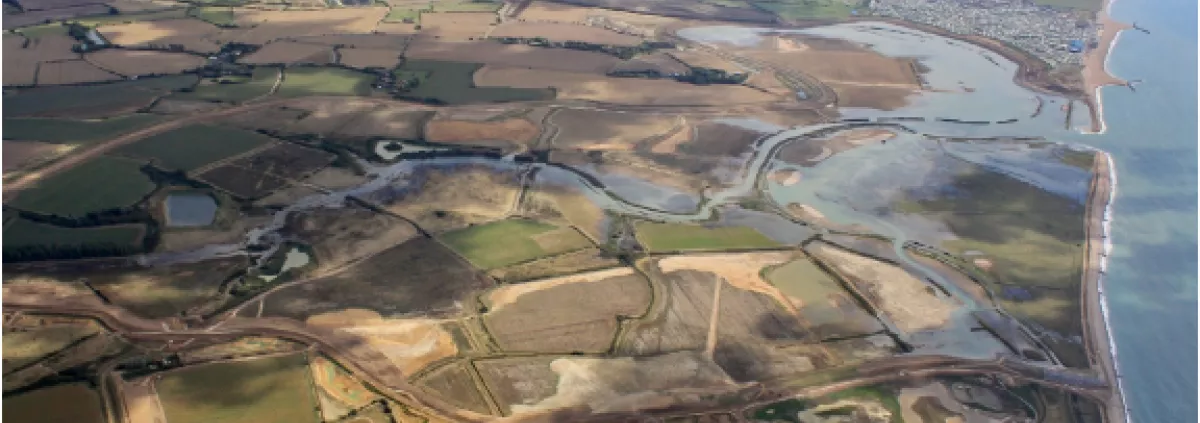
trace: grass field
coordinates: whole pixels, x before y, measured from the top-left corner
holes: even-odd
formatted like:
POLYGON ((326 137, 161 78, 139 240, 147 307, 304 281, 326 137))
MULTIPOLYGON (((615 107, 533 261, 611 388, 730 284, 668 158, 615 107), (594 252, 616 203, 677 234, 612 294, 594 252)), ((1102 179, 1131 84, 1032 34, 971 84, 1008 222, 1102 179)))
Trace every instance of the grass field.
POLYGON ((116 153, 153 160, 158 167, 190 171, 220 160, 254 149, 271 141, 268 137, 253 132, 216 126, 196 124, 153 136, 117 149, 116 153))
POLYGON ((213 83, 207 80, 196 86, 192 92, 181 92, 171 95, 171 99, 216 101, 237 103, 256 98, 269 93, 277 80, 279 69, 272 67, 256 67, 250 78, 225 77, 221 79, 230 83, 213 83))
POLYGON ((369 74, 338 68, 298 67, 285 70, 283 82, 277 91, 275 95, 282 97, 294 97, 326 95, 365 96, 371 93, 371 83, 375 78, 369 74))
POLYGON ((483 1, 461 0, 453 0, 451 1, 439 1, 431 4, 433 11, 440 12, 495 12, 501 7, 503 3, 498 1, 483 1))
POLYGON ((474 87, 473 74, 483 65, 476 63, 419 60, 406 60, 402 66, 394 72, 399 80, 416 79, 419 84, 401 96, 409 98, 431 100, 445 104, 460 104, 482 102, 530 101, 551 99, 555 96, 552 90, 502 87, 474 87))
POLYGON ((754 1, 753 4, 760 9, 774 14, 785 19, 836 19, 849 17, 854 7, 839 0, 783 0, 779 1, 754 1))
POLYGON ((775 247, 781 245, 754 229, 747 227, 721 227, 709 228, 695 225, 679 224, 670 224, 647 222, 639 222, 636 226, 637 237, 648 251, 709 250, 740 248, 754 248, 775 247))
POLYGON ((131 206, 155 189, 155 185, 139 170, 140 164, 134 161, 118 158, 100 156, 63 172, 51 176, 38 182, 37 186, 23 190, 14 200, 10 201, 7 205, 20 209, 40 213, 67 216, 81 216, 91 212, 131 206))
POLYGON ((232 26, 237 26, 237 22, 235 18, 233 8, 229 7, 201 7, 188 10, 187 15, 214 25, 225 27, 232 26))
POLYGON ((116 117, 100 120, 79 120, 44 118, 4 118, 3 123, 3 139, 26 140, 32 140, 56 143, 83 143, 108 139, 118 135, 149 126, 162 120, 161 116, 149 114, 135 114, 126 116, 116 117))
POLYGON ((74 342, 102 331, 99 325, 88 321, 84 321, 77 324, 59 325, 39 328, 27 331, 5 331, 2 336, 3 348, 3 366, 10 371, 34 362, 48 355, 61 350, 74 342))
POLYGON ((245 361, 217 363, 190 367, 165 374, 158 383, 157 389, 167 420, 173 423, 208 423, 212 422, 233 423, 296 423, 320 421, 304 354, 292 355, 245 361))
POLYGON ((27 422, 67 423, 102 423, 107 421, 100 395, 83 383, 73 383, 53 386, 9 397, 4 398, 3 420, 27 422))
POLYGON ((145 229, 143 224, 131 224, 83 228, 69 228, 50 225, 22 219, 17 219, 4 226, 3 235, 4 247, 18 247, 36 245, 80 245, 97 244, 140 245, 145 229))
POLYGON ((92 27, 120 24, 134 22, 140 22, 173 19, 182 19, 188 17, 188 9, 183 7, 172 9, 134 13, 126 13, 111 15, 98 15, 69 19, 67 21, 78 23, 85 26, 92 27))
POLYGON ((419 24, 420 22, 420 13, 431 11, 432 9, 428 7, 422 9, 414 8, 392 7, 384 19, 384 22, 403 22, 408 19, 410 23, 419 24))
POLYGON ((453 249, 464 256, 473 264, 484 269, 492 269, 551 255, 586 247, 590 245, 586 238, 570 228, 558 228, 552 225, 528 220, 510 219, 471 227, 447 233, 441 237, 453 249))
POLYGON ((191 87, 198 81, 197 75, 185 74, 117 82, 99 85, 50 87, 21 90, 15 94, 3 96, 4 117, 52 114, 93 114, 110 115, 125 109, 135 109, 146 105, 155 98, 175 90, 191 87))

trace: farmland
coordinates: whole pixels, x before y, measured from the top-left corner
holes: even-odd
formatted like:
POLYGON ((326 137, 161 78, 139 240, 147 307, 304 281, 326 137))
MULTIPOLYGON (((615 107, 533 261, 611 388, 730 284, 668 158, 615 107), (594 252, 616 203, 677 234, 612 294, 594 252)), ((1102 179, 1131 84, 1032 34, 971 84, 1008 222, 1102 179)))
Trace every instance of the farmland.
POLYGON ((559 375, 551 369, 552 363, 559 357, 547 356, 535 357, 504 358, 476 361, 475 364, 485 384, 495 397, 503 414, 511 416, 513 406, 537 403, 553 395, 558 384, 559 375))
POLYGON ((244 63, 260 65, 271 64, 289 65, 294 64, 307 64, 322 65, 330 63, 333 59, 333 51, 331 47, 322 45, 284 41, 277 41, 265 45, 260 49, 240 60, 244 63))
POLYGON ((94 287, 115 303, 140 315, 150 317, 165 317, 187 314, 212 302, 221 300, 220 289, 227 279, 250 265, 245 257, 230 257, 163 267, 92 272, 87 276, 94 287))
POLYGON ((140 201, 156 187, 139 169, 141 164, 126 159, 107 157, 98 157, 80 165, 42 180, 33 188, 24 190, 14 199, 6 204, 16 208, 33 212, 66 216, 82 216, 90 213, 109 209, 130 207, 140 201))
POLYGON ((433 120, 426 123, 425 128, 425 140, 432 142, 455 144, 479 144, 484 141, 505 141, 511 144, 510 148, 527 146, 535 139, 541 130, 527 119, 514 118, 497 121, 477 122, 472 121, 440 120, 433 120))
POLYGON ((644 222, 637 222, 636 229, 638 238, 649 251, 708 250, 743 248, 767 248, 779 246, 779 244, 754 229, 747 227, 706 227, 693 225, 644 222))
POLYGON ((113 71, 126 76, 133 76, 159 74, 172 74, 198 68, 205 64, 205 60, 201 57, 180 53, 107 49, 86 55, 87 61, 101 68, 113 71))
POLYGON ((140 224, 130 224, 82 228, 69 228, 50 225, 19 218, 5 225, 3 237, 5 250, 26 247, 54 247, 112 246, 135 252, 141 248, 145 227, 140 224))
POLYGON ((166 169, 192 171, 212 163, 247 152, 271 142, 270 138, 256 133, 234 129, 208 125, 197 124, 184 127, 149 137, 134 143, 120 147, 114 151, 119 154, 152 160, 156 166, 166 169))
POLYGON ((282 97, 294 97, 324 95, 365 96, 371 94, 371 83, 374 78, 367 74, 339 68, 328 68, 301 67, 287 69, 284 73, 284 80, 275 95, 282 97))
POLYGON ((633 150, 640 141, 669 132, 678 123, 678 119, 670 116, 629 114, 610 112, 568 109, 556 112, 552 117, 552 122, 560 129, 553 141, 554 145, 563 148, 573 148, 587 150, 633 150))
POLYGON ((15 330, 11 328, 5 328, 3 335, 3 366, 8 371, 26 366, 62 349, 79 340, 102 332, 102 328, 94 321, 88 320, 73 321, 41 326, 24 330, 15 330))
POLYGON ((231 102, 235 103, 242 102, 268 94, 277 80, 280 70, 272 67, 256 67, 250 77, 223 77, 214 82, 210 80, 205 80, 195 86, 192 91, 175 93, 170 98, 181 99, 231 102))
POLYGON ((415 60, 405 62, 395 73, 398 80, 417 80, 417 86, 404 93, 403 97, 446 104, 459 104, 479 102, 531 101, 554 98, 553 90, 541 89, 510 88, 505 86, 476 87, 473 76, 481 65, 473 63, 415 60))
POLYGON ((5 398, 4 418, 14 421, 29 421, 87 423, 101 423, 106 421, 104 410, 100 395, 93 389, 82 383, 74 383, 53 386, 5 398), (67 403, 71 406, 62 406, 67 403))
POLYGON ((475 63, 490 66, 530 67, 540 69, 587 73, 600 77, 621 61, 617 57, 604 53, 578 50, 536 47, 519 44, 504 44, 493 41, 466 43, 449 42, 426 38, 417 38, 404 53, 407 60, 475 63))
POLYGON ((605 45, 626 46, 635 46, 641 44, 642 38, 615 32, 602 28, 551 22, 529 22, 511 21, 498 25, 488 36, 494 38, 512 37, 527 38, 541 37, 551 41, 578 41, 605 45))
POLYGON ((424 237, 405 242, 373 256, 336 275, 324 277, 305 284, 280 290, 266 298, 264 315, 290 317, 302 321, 313 315, 350 308, 367 309, 386 317, 409 313, 432 312, 452 307, 456 301, 461 301, 472 291, 482 288, 484 283, 469 266, 440 244, 424 237))
POLYGON ((284 229, 286 233, 311 246, 318 262, 323 266, 334 267, 375 254, 416 236, 416 229, 402 219, 361 207, 348 206, 335 209, 315 209, 290 217, 284 229))
POLYGON ((225 191, 236 197, 244 199, 258 199, 266 196, 288 185, 287 181, 272 175, 234 165, 223 165, 211 169, 199 174, 197 178, 225 191))
POLYGON ((446 366, 423 378, 418 384, 424 388, 435 393, 459 407, 483 414, 490 414, 488 405, 474 380, 461 363, 446 366))
MULTIPOLYGON (((423 33, 431 35, 436 38, 451 41, 466 41, 483 38, 490 26, 497 22, 498 18, 494 12, 456 12, 452 13, 422 13, 420 17, 421 28, 423 33)), ((493 11, 499 7, 500 3, 490 3, 493 11)), ((472 3, 460 3, 464 4, 474 4, 472 3)))
POLYGON ((609 78, 601 76, 570 72, 530 69, 523 67, 496 67, 488 66, 475 73, 474 82, 478 87, 508 87, 512 89, 554 89, 558 99, 573 99, 632 105, 719 105, 769 103, 777 100, 776 96, 739 85, 696 85, 668 80, 633 78, 609 78))
POLYGON ((431 364, 458 355, 458 346, 453 333, 453 325, 441 320, 422 318, 385 318, 373 311, 359 308, 351 308, 311 316, 306 321, 307 326, 322 331, 333 331, 341 335, 336 338, 344 347, 356 349, 364 348, 363 353, 374 355, 371 361, 380 365, 393 367, 406 376, 417 374, 431 364))
POLYGON ((605 257, 599 249, 593 248, 586 248, 571 252, 490 270, 488 274, 495 279, 507 282, 517 282, 535 279, 575 273, 584 271, 614 267, 621 263, 613 257, 605 257))
POLYGON ((492 269, 573 250, 584 248, 590 245, 586 238, 570 228, 557 228, 551 225, 533 221, 517 219, 509 219, 450 232, 442 235, 444 241, 474 264, 484 269, 492 269))
POLYGON ((286 179, 302 179, 324 167, 334 160, 334 155, 325 151, 304 147, 290 143, 278 143, 252 155, 234 160, 229 164, 286 179))
POLYGON ((156 98, 172 91, 190 87, 196 83, 197 79, 196 75, 172 75, 163 77, 143 78, 133 81, 123 81, 101 85, 69 87, 48 87, 19 90, 15 95, 4 95, 5 118, 17 116, 55 116, 85 118, 123 115, 149 104, 156 98))
POLYGON ((386 68, 393 68, 399 63, 400 57, 397 50, 376 48, 343 48, 338 51, 340 59, 339 63, 350 67, 362 69, 371 67, 386 68))
POLYGON ((5 139, 26 140, 33 140, 45 142, 73 144, 104 140, 161 122, 161 117, 149 114, 135 114, 125 116, 115 117, 99 120, 78 120, 43 118, 5 118, 3 122, 5 139))
POLYGON ((306 357, 300 353, 286 356, 192 366, 166 373, 158 383, 157 388, 167 420, 177 423, 238 422, 285 423, 320 422, 314 395, 311 391, 306 357))
POLYGON ((650 287, 646 280, 628 268, 618 268, 503 286, 489 294, 490 310, 483 318, 488 330, 502 350, 553 353, 589 352, 606 352, 612 343, 618 324, 618 316, 637 316, 643 314, 650 303, 650 287), (594 301, 605 297, 607 301, 594 301))

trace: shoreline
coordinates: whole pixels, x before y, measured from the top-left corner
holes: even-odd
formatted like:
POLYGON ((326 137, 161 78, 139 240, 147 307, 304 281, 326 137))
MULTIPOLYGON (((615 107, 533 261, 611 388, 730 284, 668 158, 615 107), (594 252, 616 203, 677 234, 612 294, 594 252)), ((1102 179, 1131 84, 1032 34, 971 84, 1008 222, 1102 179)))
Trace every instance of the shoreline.
POLYGON ((1128 85, 1128 82, 1113 75, 1109 70, 1110 57, 1121 35, 1125 30, 1132 29, 1132 25, 1115 20, 1109 13, 1114 0, 1109 0, 1102 11, 1098 12, 1096 22, 1101 28, 1097 48, 1088 50, 1083 58, 1084 66, 1082 72, 1085 94, 1091 120, 1090 130, 1082 132, 1086 134, 1104 134, 1107 129, 1103 114, 1102 87, 1114 85, 1128 85))
POLYGON ((1112 336, 1107 295, 1104 288, 1109 255, 1112 249, 1111 234, 1112 210, 1117 188, 1117 175, 1114 161, 1108 153, 1098 150, 1093 169, 1095 173, 1087 217, 1086 253, 1082 285, 1082 318, 1085 326, 1084 337, 1090 364, 1093 370, 1099 371, 1109 383, 1113 398, 1109 399, 1104 410, 1107 423, 1130 422, 1120 369, 1116 343, 1112 336))

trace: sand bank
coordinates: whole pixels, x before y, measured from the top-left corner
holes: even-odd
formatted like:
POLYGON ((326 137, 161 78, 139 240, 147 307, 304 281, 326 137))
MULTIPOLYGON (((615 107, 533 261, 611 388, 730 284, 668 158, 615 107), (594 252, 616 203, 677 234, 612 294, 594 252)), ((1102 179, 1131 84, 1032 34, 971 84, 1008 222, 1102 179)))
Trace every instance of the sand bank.
POLYGON ((1100 152, 1093 170, 1095 174, 1090 195, 1086 226, 1087 236, 1082 298, 1085 343, 1092 368, 1100 372, 1112 387, 1112 397, 1108 399, 1104 412, 1108 422, 1129 422, 1128 408, 1125 399, 1115 340, 1112 339, 1109 311, 1104 281, 1108 260, 1112 247, 1111 238, 1112 204, 1115 198, 1117 181, 1115 165, 1108 154, 1100 152))
POLYGON ((1098 42, 1097 47, 1086 52, 1083 59, 1084 64, 1083 75, 1084 86, 1091 119, 1091 129, 1085 133, 1098 134, 1105 132, 1106 128, 1103 116, 1103 109, 1101 88, 1110 85, 1127 85, 1127 81, 1113 76, 1108 70, 1108 58, 1122 31, 1133 28, 1132 26, 1112 19, 1108 13, 1111 1, 1105 9, 1097 14, 1098 36, 1098 42))

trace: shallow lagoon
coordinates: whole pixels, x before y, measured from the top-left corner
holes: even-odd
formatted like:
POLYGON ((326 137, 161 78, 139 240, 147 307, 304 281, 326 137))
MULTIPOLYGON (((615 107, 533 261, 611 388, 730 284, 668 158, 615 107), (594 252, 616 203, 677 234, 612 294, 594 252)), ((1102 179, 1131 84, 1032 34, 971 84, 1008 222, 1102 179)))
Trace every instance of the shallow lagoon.
POLYGON ((211 225, 214 220, 218 206, 216 200, 209 194, 201 192, 185 192, 171 192, 164 201, 168 227, 199 227, 211 225))

